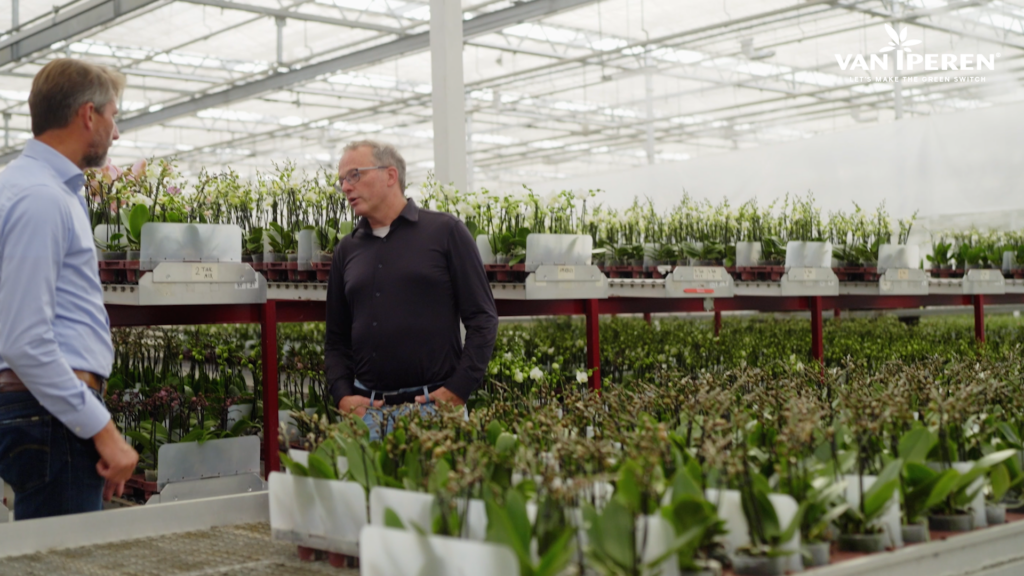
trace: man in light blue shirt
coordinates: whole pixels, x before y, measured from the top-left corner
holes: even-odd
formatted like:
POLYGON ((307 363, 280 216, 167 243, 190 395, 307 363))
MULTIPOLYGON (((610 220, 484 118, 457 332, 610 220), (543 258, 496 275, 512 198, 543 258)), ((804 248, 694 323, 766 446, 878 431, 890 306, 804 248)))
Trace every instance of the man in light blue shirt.
POLYGON ((116 101, 124 86, 124 76, 112 70, 69 58, 48 63, 34 78, 29 100, 33 134, 21 156, 0 173, 0 476, 14 489, 16 520, 100 510, 103 500, 121 492, 139 457, 120 435, 103 402, 103 387, 112 367, 113 351, 90 224, 83 196, 84 169, 104 165, 108 148, 118 136, 115 120, 116 101))

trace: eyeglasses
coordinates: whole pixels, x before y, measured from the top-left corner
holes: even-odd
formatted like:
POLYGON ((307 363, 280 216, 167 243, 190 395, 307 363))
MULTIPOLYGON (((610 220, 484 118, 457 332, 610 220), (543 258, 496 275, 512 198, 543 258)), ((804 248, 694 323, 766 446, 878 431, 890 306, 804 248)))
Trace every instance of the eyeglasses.
POLYGON ((367 171, 390 168, 388 166, 375 166, 371 167, 355 168, 348 171, 344 177, 340 177, 335 187, 339 189, 344 182, 354 185, 360 181, 362 172, 367 171))

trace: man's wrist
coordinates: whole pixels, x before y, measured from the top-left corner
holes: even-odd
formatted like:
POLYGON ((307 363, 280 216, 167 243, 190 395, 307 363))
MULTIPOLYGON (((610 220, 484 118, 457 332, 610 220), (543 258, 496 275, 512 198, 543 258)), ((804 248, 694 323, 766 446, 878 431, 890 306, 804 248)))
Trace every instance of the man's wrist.
POLYGON ((108 443, 112 440, 120 437, 118 429, 111 418, 92 438, 95 444, 101 444, 108 443))

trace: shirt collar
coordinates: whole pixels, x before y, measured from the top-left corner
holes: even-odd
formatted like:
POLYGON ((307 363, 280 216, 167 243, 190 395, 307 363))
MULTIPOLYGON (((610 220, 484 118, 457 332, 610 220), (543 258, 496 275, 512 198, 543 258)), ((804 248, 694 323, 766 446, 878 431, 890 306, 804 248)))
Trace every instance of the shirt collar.
MULTIPOLYGON (((399 215, 399 218, 403 218, 411 222, 418 222, 418 218, 420 210, 413 199, 407 199, 407 203, 399 215)), ((369 232, 371 231, 371 227, 367 218, 361 217, 357 225, 357 227, 369 232)), ((390 225, 393 226, 394 222, 390 225)))
POLYGON ((85 179, 84 172, 66 157, 50 146, 36 139, 30 139, 27 143, 23 152, 24 156, 31 158, 48 166, 71 193, 77 195, 84 185, 85 179))

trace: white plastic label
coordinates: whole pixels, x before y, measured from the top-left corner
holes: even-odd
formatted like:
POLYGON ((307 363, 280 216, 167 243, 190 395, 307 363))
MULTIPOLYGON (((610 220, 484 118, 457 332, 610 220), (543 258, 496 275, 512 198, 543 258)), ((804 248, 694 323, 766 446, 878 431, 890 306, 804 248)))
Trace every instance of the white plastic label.
POLYGON ((990 279, 990 272, 986 270, 987 271, 981 271, 979 275, 981 281, 989 281, 990 279))
POLYGON ((693 267, 693 280, 722 280, 721 275, 722 269, 711 267, 693 267))
POLYGON ((803 271, 803 279, 808 280, 813 280, 815 275, 815 273, 814 269, 810 268, 804 268, 803 271))
POLYGON ((234 286, 236 290, 243 290, 258 289, 258 283, 256 280, 251 282, 237 282, 234 286))
POLYGON ((558 280, 571 280, 575 279, 575 266, 558 266, 558 280))
POLYGON ((898 279, 901 280, 908 280, 909 278, 909 270, 905 269, 899 269, 898 272, 898 279))
POLYGON ((191 278, 195 282, 214 282, 218 281, 219 264, 193 264, 191 278))

